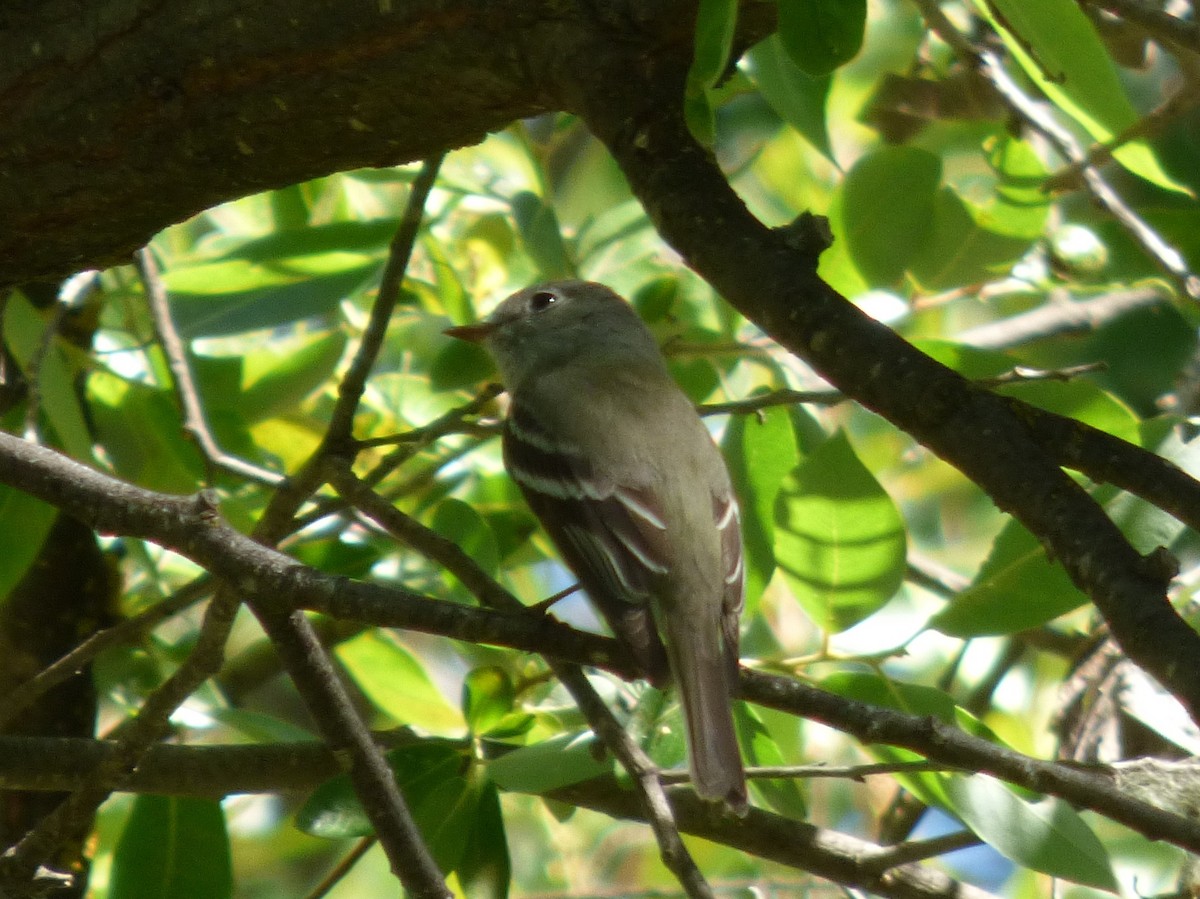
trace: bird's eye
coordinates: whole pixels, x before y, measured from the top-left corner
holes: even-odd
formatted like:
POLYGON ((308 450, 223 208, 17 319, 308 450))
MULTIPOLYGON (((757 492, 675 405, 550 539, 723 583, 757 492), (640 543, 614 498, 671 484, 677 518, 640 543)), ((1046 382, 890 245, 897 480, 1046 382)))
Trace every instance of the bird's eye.
POLYGON ((535 313, 543 311, 557 303, 558 297, 553 293, 546 291, 537 291, 530 298, 530 310, 535 313))

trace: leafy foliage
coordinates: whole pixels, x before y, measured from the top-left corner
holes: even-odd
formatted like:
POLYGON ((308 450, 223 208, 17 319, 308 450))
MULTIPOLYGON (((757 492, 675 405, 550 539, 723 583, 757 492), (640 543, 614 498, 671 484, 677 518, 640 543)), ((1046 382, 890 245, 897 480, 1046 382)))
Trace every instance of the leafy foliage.
MULTIPOLYGON (((774 391, 823 389, 816 374, 768 340, 669 255, 601 146, 568 114, 522 122, 446 158, 401 298, 355 421, 356 470, 405 513, 453 544, 528 605, 545 599, 572 582, 503 470, 495 435, 503 401, 425 441, 405 440, 467 403, 493 374, 483 354, 443 335, 444 327, 481 317, 505 294, 540 279, 582 276, 607 283, 631 299, 661 341, 675 376, 695 403, 747 403, 709 418, 742 500, 748 593, 742 660, 816 681, 841 697, 938 719, 1031 755, 1053 754, 1058 693, 1070 659, 1100 628, 1087 599, 1032 534, 997 510, 976 486, 870 412, 822 395, 818 402, 750 408, 774 391)), ((820 273, 844 294, 948 366, 978 380, 1024 372, 996 389, 1198 469, 1196 454, 1176 426, 1196 394, 1183 380, 1197 317, 1131 238, 1078 192, 1047 189, 1065 161, 1007 115, 907 5, 779 0, 779 30, 730 66, 738 4, 704 0, 686 102, 692 130, 711 144, 749 206, 774 226, 809 211, 828 216, 834 239, 820 273), (1154 301, 1065 335, 1054 314, 1146 288, 1154 301), (1106 369, 1030 383, 1030 370, 1097 364, 1106 369), (1074 257, 1062 248, 1082 232, 1093 252, 1074 257), (1051 324, 1031 333, 1019 326, 1040 315, 1051 324)), ((539 657, 420 634, 369 630, 339 635, 335 656, 373 726, 403 733, 389 760, 433 855, 463 896, 524 895, 620 882, 631 890, 669 887, 649 836, 586 811, 527 798, 615 772, 612 761, 539 657)), ((349 172, 226 203, 160 233, 152 243, 213 436, 224 450, 272 474, 295 475, 322 442, 340 382, 365 327, 414 171, 404 167, 349 172)), ((41 385, 33 420, 44 440, 77 459, 142 487, 185 494, 215 484, 224 516, 247 532, 264 517, 275 488, 211 466, 183 432, 175 381, 145 309, 145 286, 128 265, 103 273, 94 353, 43 336, 53 317, 16 292, 4 306, 4 339, 15 364, 41 385)), ((241 797, 224 803, 149 796, 109 803, 98 826, 96 896, 295 896, 370 826, 346 777, 323 784, 301 805, 241 797)), ((898 776, 876 791, 846 779, 818 789, 782 776, 754 781, 757 804, 873 839, 908 837, 876 829, 888 804, 911 793, 996 850, 954 875, 1014 895, 1038 895, 1049 876, 1074 882, 1072 896, 1119 888, 1164 892, 1174 874, 1148 842, 1098 817, 959 771, 898 776)), ((1010 67, 1038 88, 1068 131, 1107 142, 1143 118, 1168 87, 1172 65, 1134 73, 1112 59, 1096 21, 1070 0, 999 0, 946 6, 999 35, 1010 67)), ((322 491, 283 546, 289 554, 332 575, 386 582, 451 603, 474 604, 469 588, 431 559, 370 527, 322 491)), ((311 729, 263 656, 266 638, 247 614, 237 622, 224 674, 179 715, 181 736, 209 742, 265 741, 311 729)), ((1110 174, 1134 209, 1200 266, 1194 119, 1118 147, 1110 174)), ((736 715, 750 765, 914 761, 915 753, 856 741, 780 713, 740 704, 736 715)), ((109 720, 127 715, 177 666, 194 641, 199 617, 190 610, 101 659, 96 671, 109 720)), ((681 763, 678 712, 670 696, 596 672, 592 682, 657 761, 681 763)), ((128 615, 162 602, 200 574, 192 563, 132 537, 119 540, 128 615)), ((1162 545, 1191 567, 1200 549, 1195 535, 1154 506, 1078 476, 1144 553, 1162 545)), ((0 593, 21 579, 52 519, 49 507, 0 487, 0 593)), ((787 880, 794 874, 726 847, 709 847, 702 864, 712 881, 787 880)), ((375 852, 333 895, 383 894, 393 887, 375 852)), ((575 595, 553 612, 582 627, 596 620, 575 595)), ((5 413, 5 430, 21 431, 30 401, 5 413)), ((1172 598, 1190 600, 1191 577, 1172 598)))

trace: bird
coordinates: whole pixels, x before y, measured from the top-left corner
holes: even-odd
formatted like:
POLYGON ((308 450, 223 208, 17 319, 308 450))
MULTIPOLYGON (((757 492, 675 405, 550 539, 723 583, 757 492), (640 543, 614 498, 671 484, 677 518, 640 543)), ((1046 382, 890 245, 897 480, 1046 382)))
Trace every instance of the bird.
POLYGON ((512 294, 481 322, 446 329, 448 335, 482 345, 493 358, 510 401, 502 432, 504 465, 561 555, 617 638, 624 642, 649 681, 656 686, 676 685, 683 707, 691 782, 697 794, 743 815, 747 808, 746 782, 731 708, 738 674, 739 621, 744 601, 744 569, 739 507, 723 457, 690 400, 672 378, 656 340, 630 304, 604 284, 570 279, 538 284, 512 294))

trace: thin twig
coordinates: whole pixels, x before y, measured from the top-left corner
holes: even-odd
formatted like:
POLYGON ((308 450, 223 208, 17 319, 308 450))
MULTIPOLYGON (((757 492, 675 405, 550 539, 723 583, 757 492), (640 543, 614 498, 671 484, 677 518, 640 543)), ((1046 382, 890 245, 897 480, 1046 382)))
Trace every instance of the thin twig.
POLYGON ((326 437, 326 444, 333 445, 352 439, 353 420, 371 369, 381 349, 392 314, 400 298, 402 284, 422 222, 426 202, 436 180, 444 155, 439 154, 426 159, 412 185, 406 206, 389 247, 389 253, 368 322, 351 363, 339 386, 338 397, 331 415, 326 437))
POLYGON ((982 844, 984 841, 972 832, 964 830, 932 838, 905 842, 888 848, 870 858, 866 865, 873 871, 884 871, 901 865, 910 864, 965 848, 982 844))
MULTIPOLYGON (((253 599, 250 606, 269 636, 299 694, 311 712, 325 742, 335 751, 348 773, 356 793, 395 874, 411 896, 438 899, 452 895, 413 818, 387 762, 337 674, 331 658, 303 611, 281 612, 253 599)), ((340 389, 321 445, 299 473, 276 493, 255 530, 256 539, 272 544, 295 526, 295 512, 325 481, 323 472, 330 459, 341 458, 352 445, 353 420, 368 376, 383 343, 423 217, 425 203, 434 184, 442 156, 428 158, 414 182, 407 203, 392 242, 370 318, 340 389)))
POLYGON ((1044 190, 1053 193, 1066 189, 1073 189, 1077 187, 1085 167, 1097 167, 1112 161, 1115 151, 1128 143, 1154 135, 1166 127, 1182 113, 1197 103, 1200 98, 1200 94, 1192 83, 1186 82, 1166 100, 1107 142, 1093 145, 1086 152, 1083 158, 1050 175, 1044 183, 1044 190))
MULTIPOLYGON (((843 766, 817 764, 788 766, 755 766, 745 768, 747 779, 811 779, 830 778, 861 781, 870 776, 901 773, 931 773, 962 772, 973 773, 969 769, 928 761, 877 763, 843 766)), ((663 784, 686 783, 690 779, 686 771, 665 771, 660 774, 663 784)))
MULTIPOLYGON (((845 395, 836 390, 804 391, 782 389, 738 400, 700 405, 695 408, 701 416, 728 414, 740 415, 756 413, 769 408, 802 404, 832 406, 847 401, 845 395)), ((1013 384, 1042 381, 1067 381, 1081 375, 1103 370, 1103 363, 1091 363, 1059 369, 1038 369, 1019 367, 993 377, 976 379, 972 383, 985 388, 991 388, 1013 384)))
POLYGON ((346 856, 342 858, 334 868, 308 894, 304 899, 322 899, 330 893, 349 873, 357 863, 378 841, 373 837, 361 839, 346 856))
POLYGON ((193 440, 209 464, 252 482, 268 486, 278 486, 284 479, 280 474, 227 453, 220 447, 208 424, 198 388, 188 358, 189 351, 174 323, 166 290, 156 260, 148 246, 134 253, 134 260, 145 292, 147 304, 158 342, 162 348, 171 372, 174 389, 183 415, 183 429, 193 440))
POLYGON ((739 400, 701 405, 696 408, 700 415, 705 416, 724 414, 750 414, 774 407, 801 404, 809 404, 832 406, 846 401, 846 397, 840 392, 835 390, 805 391, 783 389, 739 400))
POLYGON ((631 778, 659 847, 660 855, 665 865, 677 879, 690 899, 713 899, 713 892, 682 840, 658 768, 615 718, 596 692, 579 665, 545 657, 555 675, 572 696, 594 733, 619 762, 631 778))
POLYGON ((1169 301, 1166 285, 1148 285, 1113 291, 1100 296, 1082 300, 1048 303, 1028 312, 972 328, 960 333, 955 339, 960 343, 986 349, 1005 349, 1023 345, 1034 341, 1094 331, 1134 310, 1161 305, 1169 301))
POLYGON ((280 614, 251 606, 280 655, 285 668, 313 717, 323 739, 345 767, 362 806, 398 879, 411 896, 432 899, 450 899, 451 893, 398 788, 392 771, 354 704, 329 655, 302 611, 280 614))

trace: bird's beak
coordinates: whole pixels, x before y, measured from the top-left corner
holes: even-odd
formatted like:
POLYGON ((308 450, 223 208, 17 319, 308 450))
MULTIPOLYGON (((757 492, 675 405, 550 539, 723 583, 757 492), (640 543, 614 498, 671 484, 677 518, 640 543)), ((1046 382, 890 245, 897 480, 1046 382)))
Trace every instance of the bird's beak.
POLYGON ((496 323, 482 321, 472 324, 452 327, 445 329, 443 333, 454 338, 473 343, 481 343, 496 329, 496 323))

